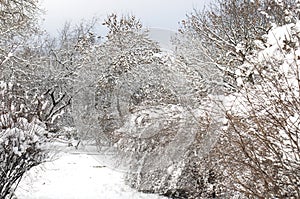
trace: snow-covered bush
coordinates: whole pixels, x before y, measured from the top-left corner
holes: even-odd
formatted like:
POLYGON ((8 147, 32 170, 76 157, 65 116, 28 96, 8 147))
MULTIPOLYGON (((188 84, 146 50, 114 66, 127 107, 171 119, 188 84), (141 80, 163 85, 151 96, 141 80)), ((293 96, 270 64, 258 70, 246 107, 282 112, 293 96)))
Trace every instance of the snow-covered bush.
POLYGON ((44 135, 46 131, 43 127, 37 124, 33 120, 30 124, 25 118, 18 118, 18 122, 14 122, 10 117, 9 114, 0 115, 0 159, 0 198, 12 198, 14 191, 17 187, 19 182, 24 174, 26 172, 31 169, 31 168, 44 162, 47 157, 47 151, 45 148, 45 144, 46 140, 44 135), (7 127, 8 124, 11 127, 7 127))
POLYGON ((286 25, 274 26, 265 36, 266 40, 260 50, 254 51, 245 63, 239 67, 239 75, 237 80, 241 87, 240 92, 227 97, 225 104, 225 108, 228 125, 221 137, 216 148, 219 154, 221 167, 227 180, 222 184, 227 188, 245 198, 300 198, 300 175, 299 170, 300 166, 299 111, 300 106, 299 99, 300 84, 299 75, 300 24, 297 20, 296 23, 287 23, 286 25), (250 73, 254 74, 253 85, 242 79, 250 73))
POLYGON ((33 167, 43 162, 47 156, 47 151, 45 146, 49 140, 46 138, 47 132, 45 123, 40 121, 39 119, 41 112, 46 110, 42 103, 41 98, 32 98, 23 91, 22 90, 22 86, 0 81, 0 161, 0 198, 11 198, 15 189, 16 188, 24 173, 33 167))
POLYGON ((65 108, 65 104, 61 103, 63 96, 57 96, 51 88, 45 95, 45 96, 40 94, 39 90, 30 90, 27 86, 16 83, 0 81, 0 178, 0 193, 1 198, 12 197, 14 190, 17 186, 23 175, 27 171, 31 168, 45 161, 48 151, 47 146, 53 136, 53 127, 59 127, 57 122, 63 113, 63 109, 65 108))
POLYGON ((209 75, 221 74, 222 80, 216 82, 230 92, 225 97, 223 110, 227 119, 227 127, 219 134, 220 138, 214 147, 198 166, 199 176, 205 178, 207 170, 212 171, 217 177, 213 184, 203 186, 202 195, 199 194, 196 198, 218 197, 223 198, 241 197, 250 198, 299 198, 299 192, 299 140, 298 124, 299 68, 299 0, 285 1, 250 1, 236 0, 224 1, 217 1, 209 10, 202 12, 195 11, 184 20, 180 32, 174 42, 177 46, 177 53, 187 65, 202 73, 203 81, 209 83, 208 89, 212 89, 215 82, 211 80, 209 75), (211 190, 215 190, 213 197, 211 190), (206 167, 206 171, 200 169, 206 167))
POLYGON ((129 154, 137 159, 131 161, 132 168, 127 180, 134 188, 144 192, 154 192, 171 197, 186 198, 196 198, 202 196, 213 195, 217 188, 207 188, 206 180, 213 184, 212 176, 208 178, 208 171, 210 168, 205 166, 205 160, 216 140, 220 123, 217 119, 218 113, 212 113, 213 102, 208 99, 206 104, 203 99, 203 103, 198 109, 190 110, 181 105, 171 105, 151 108, 147 107, 143 110, 135 112, 122 128, 116 131, 131 137, 126 139, 122 139, 118 142, 118 146, 127 149, 135 149, 131 151, 125 151, 122 155, 126 157, 129 154), (125 134, 127 128, 130 132, 125 134))

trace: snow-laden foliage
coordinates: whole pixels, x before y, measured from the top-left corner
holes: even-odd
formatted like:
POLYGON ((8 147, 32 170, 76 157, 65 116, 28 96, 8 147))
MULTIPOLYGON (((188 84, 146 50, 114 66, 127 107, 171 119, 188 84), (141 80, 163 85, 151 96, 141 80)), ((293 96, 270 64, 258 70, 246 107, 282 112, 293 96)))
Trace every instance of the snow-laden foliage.
POLYGON ((30 0, 24 1, 20 0, 8 1, 10 0, 5 0, 0 2, 0 63, 0 79, 9 78, 5 75, 10 72, 6 65, 11 63, 12 60, 22 60, 22 57, 18 56, 18 51, 23 48, 28 39, 33 35, 37 33, 37 15, 39 10, 37 6, 38 2, 37 0, 30 0))
POLYGON ((213 100, 207 99, 206 103, 204 99, 201 105, 196 109, 188 109, 187 106, 177 105, 163 105, 160 107, 156 106, 151 109, 145 107, 145 110, 134 113, 124 127, 116 131, 121 136, 126 132, 125 129, 130 129, 131 139, 121 139, 118 143, 119 146, 125 149, 131 146, 129 149, 135 149, 122 154, 126 157, 127 153, 136 158, 131 160, 133 168, 131 169, 132 175, 129 175, 129 181, 133 187, 146 192, 157 192, 163 194, 184 197, 184 195, 191 197, 199 196, 204 185, 198 182, 199 178, 205 177, 200 174, 197 167, 203 158, 207 156, 217 140, 218 130, 220 128, 221 118, 218 111, 213 112, 214 104, 213 100))
MULTIPOLYGON (((34 122, 29 123, 25 118, 19 118, 16 123, 9 122, 13 127, 5 129, 5 125, 1 125, 0 138, 0 178, 1 176, 0 185, 0 198, 10 198, 13 194, 14 191, 25 172, 29 170, 33 167, 45 161, 47 154, 44 147, 45 141, 44 139, 45 129, 37 124, 34 124, 34 122)), ((8 115, 1 115, 1 119, 4 124, 7 124, 8 120, 10 119, 8 115)))
MULTIPOLYGON (((299 4, 293 0, 283 1, 278 2, 274 0, 256 0, 252 1, 238 0, 234 0, 224 1, 223 0, 214 2, 209 9, 202 11, 195 10, 190 14, 188 14, 186 19, 181 22, 181 27, 178 34, 184 37, 188 37, 189 41, 197 41, 196 43, 190 42, 189 47, 192 52, 198 49, 201 53, 200 54, 203 58, 199 60, 199 55, 187 60, 196 63, 205 61, 212 68, 218 68, 223 74, 223 82, 231 89, 236 87, 236 78, 235 69, 247 60, 247 56, 252 54, 253 50, 258 48, 255 44, 264 40, 264 36, 274 24, 281 25, 287 23, 296 21, 296 16, 291 14, 291 10, 297 10, 299 4)), ((252 76, 249 75, 248 83, 252 81, 252 76)))
POLYGON ((224 183, 226 187, 237 192, 245 197, 261 198, 265 197, 270 198, 298 198, 300 193, 299 185, 300 175, 299 171, 300 163, 299 114, 299 57, 300 35, 299 29, 300 25, 298 21, 295 23, 290 23, 280 26, 275 26, 265 35, 266 41, 262 43, 261 49, 253 52, 246 62, 238 68, 238 76, 237 80, 242 88, 238 94, 233 94, 226 99, 225 107, 228 125, 217 146, 221 157, 221 161, 228 180, 224 183), (253 73, 253 85, 242 79, 253 73))
POLYGON ((12 198, 14 191, 25 172, 44 161, 47 156, 47 152, 45 145, 49 140, 46 139, 47 132, 45 123, 41 122, 39 119, 40 114, 45 110, 41 100, 38 98, 32 98, 22 92, 21 87, 12 83, 6 83, 0 80, 0 161, 0 198, 12 198), (30 97, 32 101, 29 100, 30 97))
POLYGON ((172 40, 174 46, 176 46, 175 55, 177 58, 177 64, 181 65, 192 80, 194 85, 195 90, 198 94, 198 95, 203 97, 209 94, 222 94, 224 88, 230 89, 232 86, 224 81, 222 76, 223 72, 223 68, 219 64, 215 63, 213 59, 210 58, 201 38, 195 35, 191 32, 188 31, 182 34, 178 33, 172 40))
POLYGON ((182 27, 174 42, 177 46, 177 53, 188 66, 208 75, 204 78, 205 82, 215 83, 208 78, 219 73, 222 77, 222 85, 230 95, 224 95, 223 101, 220 105, 225 114, 224 127, 218 125, 219 130, 223 131, 213 149, 197 163, 199 179, 205 179, 209 170, 214 174, 213 181, 209 180, 194 194, 192 198, 206 198, 211 197, 230 198, 234 197, 257 198, 299 198, 299 131, 298 127, 299 89, 299 1, 245 1, 233 0, 231 1, 219 1, 207 11, 199 12, 195 11, 182 22, 182 27))

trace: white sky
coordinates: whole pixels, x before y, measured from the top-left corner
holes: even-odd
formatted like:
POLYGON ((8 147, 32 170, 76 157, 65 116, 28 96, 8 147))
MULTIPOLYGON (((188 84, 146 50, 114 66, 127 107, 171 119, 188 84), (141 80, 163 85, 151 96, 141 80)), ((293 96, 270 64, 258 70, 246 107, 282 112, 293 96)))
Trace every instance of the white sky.
POLYGON ((145 27, 150 27, 163 28, 177 30, 178 26, 178 22, 185 18, 186 13, 191 12, 195 8, 201 9, 212 0, 42 0, 42 6, 46 11, 44 26, 49 33, 56 34, 59 29, 61 29, 62 25, 67 21, 71 22, 75 24, 80 22, 83 18, 87 20, 95 16, 100 18, 102 20, 109 14, 113 12, 127 14, 134 14, 138 19, 139 17, 145 27))

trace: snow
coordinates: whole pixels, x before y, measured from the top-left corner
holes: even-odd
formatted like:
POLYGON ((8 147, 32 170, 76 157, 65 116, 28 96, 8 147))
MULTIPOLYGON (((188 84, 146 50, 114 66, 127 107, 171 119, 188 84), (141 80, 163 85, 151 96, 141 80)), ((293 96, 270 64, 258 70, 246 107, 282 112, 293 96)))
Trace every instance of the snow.
POLYGON ((40 166, 34 168, 27 173, 20 183, 16 193, 18 199, 97 199, 101 198, 110 199, 154 199, 165 198, 157 195, 151 194, 140 193, 126 185, 122 173, 107 167, 97 161, 99 158, 96 153, 87 152, 82 150, 77 152, 76 150, 68 152, 61 152, 54 161, 47 162, 40 166))
POLYGON ((284 48, 285 42, 286 41, 292 41, 292 28, 297 34, 297 32, 299 28, 299 23, 295 24, 292 23, 284 25, 283 26, 275 27, 269 31, 269 32, 265 37, 267 38, 267 42, 264 44, 268 47, 258 53, 258 61, 262 62, 262 61, 271 59, 272 58, 283 59, 282 51, 280 51, 284 48))

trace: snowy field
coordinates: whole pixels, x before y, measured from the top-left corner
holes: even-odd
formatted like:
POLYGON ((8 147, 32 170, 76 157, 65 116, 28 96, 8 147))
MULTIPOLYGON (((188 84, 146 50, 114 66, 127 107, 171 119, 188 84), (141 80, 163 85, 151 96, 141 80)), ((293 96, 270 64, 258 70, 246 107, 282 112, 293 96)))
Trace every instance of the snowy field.
POLYGON ((62 152, 56 156, 55 160, 51 161, 32 169, 21 181, 16 193, 18 199, 160 199, 164 197, 152 194, 139 193, 125 184, 123 177, 123 173, 114 170, 103 165, 98 161, 100 157, 93 153, 81 150, 81 151, 72 150, 68 152, 62 152))

